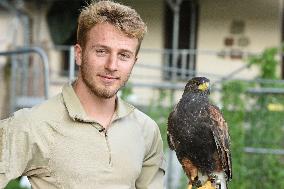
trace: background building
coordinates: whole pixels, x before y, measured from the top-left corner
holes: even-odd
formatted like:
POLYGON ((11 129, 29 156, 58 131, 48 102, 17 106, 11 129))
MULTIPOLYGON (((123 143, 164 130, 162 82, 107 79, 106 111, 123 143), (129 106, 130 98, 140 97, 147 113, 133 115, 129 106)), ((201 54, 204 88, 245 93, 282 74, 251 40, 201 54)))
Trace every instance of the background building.
MULTIPOLYGON (((214 89, 218 91, 222 82, 229 79, 237 79, 251 81, 261 72, 258 67, 248 66, 249 57, 258 54, 271 47, 282 48, 284 36, 283 19, 283 0, 155 0, 120 0, 119 2, 129 5, 137 10, 148 25, 148 32, 142 44, 137 64, 130 79, 130 84, 132 92, 128 94, 128 100, 139 106, 147 105, 160 99, 162 90, 167 89, 171 94, 171 105, 176 103, 187 80, 193 76, 205 76, 211 79, 214 89)), ((45 95, 45 81, 43 59, 40 53, 44 53, 48 59, 48 92, 50 97, 60 92, 63 84, 75 78, 69 72, 70 65, 74 65, 74 54, 71 47, 76 43, 76 28, 79 9, 86 4, 86 0, 0 0, 0 54, 0 98, 0 117, 4 118, 18 108, 16 103, 30 105, 39 102, 45 95), (28 49, 38 47, 44 51, 34 51, 14 56, 6 56, 8 51, 28 49), (9 70, 14 69, 12 65, 17 65, 15 77, 9 70), (24 103, 22 98, 17 97, 28 97, 24 103)), ((277 57, 280 63, 277 67, 277 75, 283 79, 284 75, 284 66, 281 53, 277 57)), ((221 93, 212 93, 213 97, 218 104, 221 97, 221 93)))
MULTIPOLYGON (((261 0, 253 0, 249 1, 241 0, 157 0, 153 1, 147 0, 132 1, 128 0, 121 0, 121 2, 131 6, 137 10, 148 25, 148 33, 143 42, 137 65, 131 78, 131 82, 136 89, 130 100, 137 102, 148 101, 151 96, 144 86, 149 84, 162 87, 174 82, 177 86, 183 86, 185 81, 194 75, 205 75, 214 81, 240 70, 233 76, 244 79, 253 79, 257 72, 254 68, 246 69, 245 64, 249 55, 260 52, 269 47, 281 47, 283 30, 282 25, 282 10, 283 4, 282 0, 273 1, 261 0)), ((21 47, 42 47, 49 58, 50 84, 49 88, 51 97, 60 91, 62 83, 66 82, 70 60, 70 46, 76 43, 76 26, 79 9, 85 5, 85 1, 75 0, 0 0, 0 7, 0 42, 0 50, 3 51, 15 49, 21 47)), ((0 62, 1 68, 8 60, 1 56, 0 62)), ((26 61, 41 61, 35 58, 26 58, 26 61)), ((279 69, 279 74, 283 75, 283 65, 279 69)), ((5 96, 3 89, 0 96, 5 96)), ((1 105, 1 110, 5 108, 1 105)))

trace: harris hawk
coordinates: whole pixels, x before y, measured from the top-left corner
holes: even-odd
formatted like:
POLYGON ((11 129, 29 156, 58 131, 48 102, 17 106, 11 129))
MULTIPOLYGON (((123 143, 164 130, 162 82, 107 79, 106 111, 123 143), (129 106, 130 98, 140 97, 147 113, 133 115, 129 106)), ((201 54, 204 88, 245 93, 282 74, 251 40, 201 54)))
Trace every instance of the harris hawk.
POLYGON ((208 97, 210 93, 210 80, 204 77, 195 77, 187 82, 182 97, 169 116, 168 119, 167 138, 170 149, 175 151, 178 159, 182 166, 185 173, 189 180, 189 188, 195 188, 210 189, 208 188, 226 189, 228 181, 232 179, 232 168, 230 148, 230 139, 227 124, 219 108, 209 102, 208 97))

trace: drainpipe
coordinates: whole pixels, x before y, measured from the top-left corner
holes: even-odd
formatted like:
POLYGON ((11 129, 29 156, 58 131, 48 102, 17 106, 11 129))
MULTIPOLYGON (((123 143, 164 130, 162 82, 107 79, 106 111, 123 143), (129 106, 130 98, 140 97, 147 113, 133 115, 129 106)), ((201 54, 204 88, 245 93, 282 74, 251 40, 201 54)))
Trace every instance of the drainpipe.
MULTIPOLYGON (((166 0, 169 6, 172 10, 174 14, 173 32, 172 49, 173 54, 172 59, 172 64, 173 68, 172 77, 171 79, 172 83, 176 82, 177 77, 177 70, 178 50, 179 34, 180 10, 180 6, 183 1, 184 0, 175 0, 177 1, 171 0, 166 0)), ((173 170, 173 160, 174 152, 170 150, 168 152, 168 168, 167 173, 166 188, 171 189, 172 187, 172 179, 173 179, 171 174, 173 170)), ((171 90, 170 93, 170 100, 172 105, 173 105, 175 100, 174 90, 171 90)))
POLYGON ((172 49, 173 55, 172 59, 172 63, 174 70, 172 76, 172 80, 175 81, 176 81, 177 70, 177 66, 178 52, 177 53, 178 47, 179 32, 180 18, 180 6, 183 1, 184 0, 175 0, 177 1, 170 0, 166 0, 169 6, 172 10, 174 14, 173 19, 174 19, 173 28, 173 32, 172 49))
POLYGON ((195 65, 193 65, 195 56, 196 56, 195 52, 196 36, 196 20, 197 15, 196 8, 196 2, 195 0, 191 0, 190 8, 191 18, 190 16, 191 21, 190 22, 190 32, 189 47, 190 51, 189 52, 189 60, 188 65, 190 65, 192 66, 188 69, 192 71, 193 71, 195 67, 195 65))

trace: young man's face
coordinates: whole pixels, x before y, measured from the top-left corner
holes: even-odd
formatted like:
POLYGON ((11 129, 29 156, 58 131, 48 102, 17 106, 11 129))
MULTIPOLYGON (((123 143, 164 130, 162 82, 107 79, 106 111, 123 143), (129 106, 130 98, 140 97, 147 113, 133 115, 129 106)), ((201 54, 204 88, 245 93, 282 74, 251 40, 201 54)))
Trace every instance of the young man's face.
POLYGON ((83 82, 90 90, 93 94, 99 97, 104 98, 110 98, 114 96, 122 86, 124 86, 127 81, 129 77, 133 67, 136 61, 136 53, 138 45, 138 39, 134 38, 130 38, 110 24, 106 23, 102 23, 95 26, 88 32, 87 42, 84 49, 77 44, 75 48, 76 52, 76 63, 80 66, 80 70, 81 78, 79 76, 79 82, 83 82))

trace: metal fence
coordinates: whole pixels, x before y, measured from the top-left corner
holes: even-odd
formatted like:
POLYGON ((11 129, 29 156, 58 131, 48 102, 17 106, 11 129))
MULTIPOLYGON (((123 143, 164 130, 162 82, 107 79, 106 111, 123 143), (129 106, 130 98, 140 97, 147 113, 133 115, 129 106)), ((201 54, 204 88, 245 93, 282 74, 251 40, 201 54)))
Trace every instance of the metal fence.
MULTIPOLYGON (((141 89, 148 94, 150 101, 144 103, 144 105, 157 101, 158 94, 164 91, 168 91, 169 97, 165 100, 168 101, 161 106, 173 106, 178 100, 185 85, 187 79, 195 75, 202 75, 212 79, 212 91, 213 101, 222 108, 222 102, 221 97, 223 92, 222 87, 225 82, 236 80, 245 82, 246 84, 255 83, 254 87, 250 87, 238 95, 242 97, 246 95, 249 100, 247 104, 246 115, 241 123, 245 133, 244 138, 244 144, 241 151, 245 158, 253 156, 261 157, 280 156, 278 164, 279 171, 284 170, 283 161, 284 152, 282 138, 273 138, 271 144, 265 143, 261 141, 265 135, 256 134, 261 131, 270 133, 270 129, 277 129, 278 132, 284 132, 284 122, 281 122, 280 118, 275 122, 273 122, 274 126, 267 126, 268 122, 262 123, 257 121, 257 115, 252 114, 258 111, 255 103, 260 97, 265 99, 268 98, 272 100, 264 110, 260 112, 263 117, 258 117, 259 120, 264 119, 265 115, 270 115, 272 120, 274 115, 279 115, 284 109, 284 102, 275 99, 284 94, 283 80, 274 80, 246 79, 239 75, 242 71, 248 71, 249 68, 245 61, 233 70, 226 72, 226 74, 217 74, 210 70, 203 72, 197 69, 198 65, 191 64, 189 56, 192 54, 197 58, 201 56, 217 57, 219 52, 213 51, 181 50, 176 52, 168 50, 141 49, 141 58, 136 66, 139 71, 134 71, 130 86, 133 90, 132 95, 140 95, 145 96, 145 93, 140 94, 141 89), (177 58, 176 63, 169 63, 173 60, 174 52, 177 58), (154 64, 149 61, 159 61, 161 64, 154 64), (262 125, 255 129, 253 124, 262 125), (254 141, 250 140, 252 138, 258 138, 254 141), (266 87, 262 87, 263 82, 266 87)), ((39 69, 36 71, 31 71, 25 72, 21 64, 16 57, 12 62, 12 70, 21 74, 12 74, 11 81, 11 92, 19 91, 22 92, 11 96, 13 103, 14 110, 18 107, 30 106, 36 103, 38 97, 29 92, 33 87, 23 89, 21 88, 28 85, 21 75, 25 75, 29 82, 30 78, 26 76, 34 75, 33 80, 43 73, 44 86, 43 93, 40 100, 47 98, 50 84, 49 80, 48 63, 46 55, 43 51, 37 48, 22 49, 6 52, 0 52, 0 55, 10 55, 35 52, 40 55, 44 69, 39 69)), ((180 182, 184 175, 180 165, 176 159, 174 153, 170 152, 166 149, 166 154, 168 165, 168 169, 166 177, 166 188, 171 189, 181 189, 186 180, 180 182)), ((64 48, 69 55, 68 81, 72 81, 76 76, 74 57, 74 49, 71 47, 64 48)), ((252 173, 259 177, 263 176, 254 170, 260 167, 252 167, 248 164, 244 164, 244 168, 251 169, 250 177, 252 173)), ((167 116, 155 118, 157 122, 163 124, 167 121, 167 116)), ((130 101, 135 104, 135 98, 129 98, 130 101)), ((264 157, 262 160, 267 161, 264 157)), ((213 63, 217 65, 219 62, 213 63)))
POLYGON ((15 50, 0 52, 0 56, 8 56, 10 61, 8 63, 11 69, 10 76, 10 92, 9 90, 10 98, 10 114, 17 110, 21 108, 27 107, 31 107, 41 102, 49 97, 49 70, 48 59, 46 53, 41 48, 35 47, 30 48, 20 48, 15 50), (31 61, 31 54, 38 54, 42 61, 31 61))

